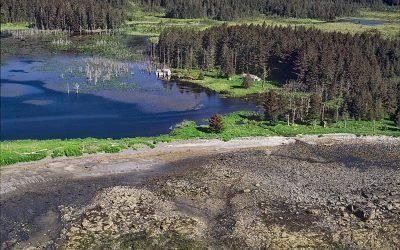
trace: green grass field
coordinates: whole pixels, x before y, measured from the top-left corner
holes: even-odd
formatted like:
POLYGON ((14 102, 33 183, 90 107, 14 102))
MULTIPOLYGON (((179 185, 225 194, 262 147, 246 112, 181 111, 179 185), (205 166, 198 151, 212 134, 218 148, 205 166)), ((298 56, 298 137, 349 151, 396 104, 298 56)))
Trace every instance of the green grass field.
POLYGON ((48 157, 53 157, 53 158, 65 156, 69 157, 76 156, 80 156, 84 154, 92 154, 101 152, 110 153, 117 153, 124 149, 136 149, 141 146, 146 146, 153 147, 155 143, 159 142, 165 139, 167 141, 169 140, 168 136, 162 136, 155 138, 136 138, 115 140, 109 139, 96 139, 92 138, 63 140, 30 140, 8 141, 0 142, 1 151, 0 166, 12 164, 19 162, 26 162, 39 160, 48 157))
POLYGON ((264 93, 271 89, 276 88, 273 82, 267 81, 264 84, 263 81, 258 82, 256 81, 253 82, 250 88, 245 88, 241 86, 243 81, 240 75, 233 75, 229 81, 226 77, 219 77, 217 71, 204 72, 204 79, 199 81, 200 70, 184 70, 173 69, 173 76, 176 77, 181 81, 198 85, 213 91, 216 91, 224 97, 244 97, 249 95, 258 94, 264 93))
POLYGON ((314 19, 294 18, 271 17, 262 15, 228 22, 206 19, 180 19, 164 18, 164 13, 160 12, 150 13, 137 10, 131 13, 130 20, 119 30, 124 33, 132 35, 144 35, 152 37, 155 42, 162 30, 169 27, 189 27, 198 30, 203 30, 207 28, 225 23, 229 25, 251 24, 261 24, 266 23, 267 25, 280 26, 293 26, 291 27, 301 26, 309 28, 314 28, 329 32, 335 31, 352 34, 366 32, 380 32, 384 37, 391 38, 395 38, 400 36, 400 10, 391 9, 386 11, 380 11, 362 10, 359 14, 352 17, 342 17, 341 19, 353 18, 357 19, 380 20, 387 21, 384 24, 371 26, 344 22, 328 22, 314 19))
POLYGON ((10 30, 27 30, 29 27, 29 23, 27 22, 23 22, 19 23, 1 23, 0 27, 0 31, 2 32, 10 30))
POLYGON ((272 124, 268 121, 263 120, 261 116, 257 114, 248 112, 237 112, 224 116, 224 120, 225 130, 221 133, 210 133, 206 125, 198 126, 195 122, 189 121, 178 124, 174 130, 169 134, 156 137, 140 138, 131 138, 115 140, 111 139, 96 139, 92 138, 82 139, 60 140, 30 140, 8 141, 0 142, 1 155, 0 158, 0 166, 4 166, 21 162, 27 162, 40 160, 49 157, 72 157, 103 152, 108 153, 116 153, 126 149, 137 149, 143 146, 153 147, 160 142, 170 142, 175 140, 198 139, 220 139, 225 141, 241 137, 264 136, 292 136, 310 134, 350 133, 358 135, 385 135, 389 136, 400 137, 400 128, 394 126, 393 122, 385 120, 374 123, 365 121, 356 121, 352 120, 347 122, 346 127, 344 122, 331 123, 327 129, 319 126, 314 127, 305 125, 288 125, 283 122, 272 124))

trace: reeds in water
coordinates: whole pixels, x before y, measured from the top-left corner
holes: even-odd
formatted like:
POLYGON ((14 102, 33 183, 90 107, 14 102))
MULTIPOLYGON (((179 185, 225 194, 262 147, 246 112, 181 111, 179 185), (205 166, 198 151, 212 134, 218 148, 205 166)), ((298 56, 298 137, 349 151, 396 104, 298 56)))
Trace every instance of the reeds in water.
POLYGON ((106 81, 110 81, 113 77, 117 78, 122 75, 129 73, 129 64, 117 61, 111 59, 107 59, 96 57, 87 59, 86 64, 85 70, 86 76, 87 81, 96 85, 100 81, 104 82, 106 81))
POLYGON ((72 44, 72 41, 67 38, 59 38, 57 39, 53 39, 52 43, 53 45, 62 46, 68 46, 72 44))
POLYGON ((4 32, 18 39, 25 39, 31 37, 47 35, 69 35, 72 33, 71 32, 63 30, 41 30, 34 28, 30 28, 32 29, 22 30, 11 30, 4 32))

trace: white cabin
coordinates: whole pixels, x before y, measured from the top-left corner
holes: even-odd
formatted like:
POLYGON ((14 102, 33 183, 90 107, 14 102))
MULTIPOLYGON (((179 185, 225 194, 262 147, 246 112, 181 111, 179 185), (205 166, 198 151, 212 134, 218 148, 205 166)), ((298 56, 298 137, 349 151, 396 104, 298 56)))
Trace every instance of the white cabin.
POLYGON ((158 69, 157 68, 156 73, 157 78, 170 78, 172 75, 172 71, 169 69, 158 69))

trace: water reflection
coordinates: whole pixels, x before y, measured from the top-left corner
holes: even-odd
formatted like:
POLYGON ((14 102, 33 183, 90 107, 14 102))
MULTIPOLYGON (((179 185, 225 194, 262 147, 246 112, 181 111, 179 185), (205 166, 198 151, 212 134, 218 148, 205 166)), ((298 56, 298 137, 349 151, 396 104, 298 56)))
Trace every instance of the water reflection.
POLYGON ((170 127, 184 120, 190 120, 201 121, 215 113, 225 113, 240 110, 254 109, 254 106, 237 99, 224 99, 209 91, 196 87, 171 81, 162 81, 157 79, 154 73, 144 70, 149 62, 130 63, 99 58, 71 55, 55 55, 45 58, 16 58, 8 60, 6 64, 1 66, 1 139, 33 139, 90 137, 106 138, 111 137, 116 138, 138 136, 150 136, 169 132, 170 127))
POLYGON ((342 23, 344 22, 358 24, 362 25, 371 26, 382 25, 386 23, 386 21, 385 20, 381 20, 363 19, 341 19, 337 20, 337 22, 342 23))

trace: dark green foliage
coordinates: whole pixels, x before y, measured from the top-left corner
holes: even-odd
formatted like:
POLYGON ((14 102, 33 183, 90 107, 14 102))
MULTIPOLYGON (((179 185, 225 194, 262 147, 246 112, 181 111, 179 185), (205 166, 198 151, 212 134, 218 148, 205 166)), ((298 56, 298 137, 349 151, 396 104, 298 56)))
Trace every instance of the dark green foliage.
POLYGON ((178 29, 167 29, 161 34, 157 48, 160 54, 167 53, 159 59, 161 63, 166 63, 172 67, 177 68, 182 65, 186 68, 207 69, 211 70, 220 68, 223 74, 229 75, 233 72, 241 74, 245 72, 250 74, 262 76, 265 72, 269 72, 283 83, 288 82, 295 86, 290 88, 283 99, 290 100, 282 108, 285 117, 289 117, 291 123, 306 120, 307 106, 309 95, 295 95, 296 92, 315 93, 321 97, 321 115, 324 120, 337 120, 342 116, 345 105, 349 117, 364 120, 379 120, 386 116, 394 114, 397 96, 393 81, 400 76, 400 39, 387 40, 374 33, 364 33, 355 35, 333 32, 329 33, 314 29, 256 25, 249 25, 233 26, 223 25, 202 31, 178 29))
POLYGON ((116 146, 109 145, 105 145, 103 146, 102 146, 100 150, 106 153, 119 153, 121 150, 121 148, 116 146))
POLYGON ((232 76, 235 72, 233 64, 233 54, 232 50, 228 47, 228 44, 224 43, 223 47, 222 45, 221 58, 221 67, 225 75, 228 79, 232 77, 232 76))
POLYGON ((250 75, 245 75, 247 76, 243 77, 243 81, 242 85, 243 87, 248 89, 249 88, 250 88, 253 82, 253 81, 250 75))
POLYGON ((395 123, 399 128, 400 126, 400 110, 398 110, 395 115, 395 120, 394 118, 395 123))
POLYGON ((82 149, 78 146, 68 146, 65 148, 60 148, 54 149, 52 153, 51 152, 51 157, 54 158, 61 157, 65 156, 70 157, 82 156, 83 154, 82 149))
POLYGON ((394 119, 395 123, 399 128, 400 126, 400 80, 399 83, 397 85, 397 107, 396 111, 394 115, 394 119))
POLYGON ((69 157, 82 156, 83 154, 81 148, 78 146, 70 146, 66 148, 65 147, 64 152, 65 156, 69 157))
POLYGON ((1 22, 20 22, 25 21, 34 23, 37 28, 42 29, 59 29, 77 31, 103 29, 114 29, 124 21, 124 9, 126 9, 128 0, 71 0, 67 1, 55 0, 1 0, 1 22))
POLYGON ((216 114, 209 119, 209 130, 212 132, 217 133, 221 133, 224 129, 224 123, 222 115, 216 114))
POLYGON ((52 152, 51 157, 54 158, 61 157, 65 156, 65 154, 64 150, 60 149, 56 149, 52 152))
POLYGON ((2 149, 0 163, 1 166, 14 164, 20 162, 26 162, 37 161, 43 159, 47 157, 47 152, 45 151, 30 153, 22 153, 8 152, 4 152, 2 149))
POLYGON ((204 80, 205 79, 205 75, 203 71, 202 71, 199 73, 198 80, 204 80))
POLYGON ((312 123, 315 124, 315 121, 320 120, 321 116, 321 98, 318 94, 314 93, 310 96, 310 100, 309 107, 307 115, 307 120, 312 123))
POLYGON ((275 15, 289 17, 316 18, 328 20, 332 20, 338 16, 349 15, 353 14, 362 7, 375 8, 382 8, 385 4, 392 5, 398 5, 400 0, 307 0, 189 0, 135 0, 149 10, 158 10, 159 7, 164 7, 167 13, 167 17, 180 18, 203 18, 207 17, 222 20, 231 20, 237 18, 247 17, 262 13, 268 15, 275 15))
POLYGON ((276 91, 272 90, 267 93, 263 106, 264 106, 265 116, 267 120, 275 121, 273 122, 277 121, 279 115, 283 114, 282 101, 281 97, 282 98, 276 91))

